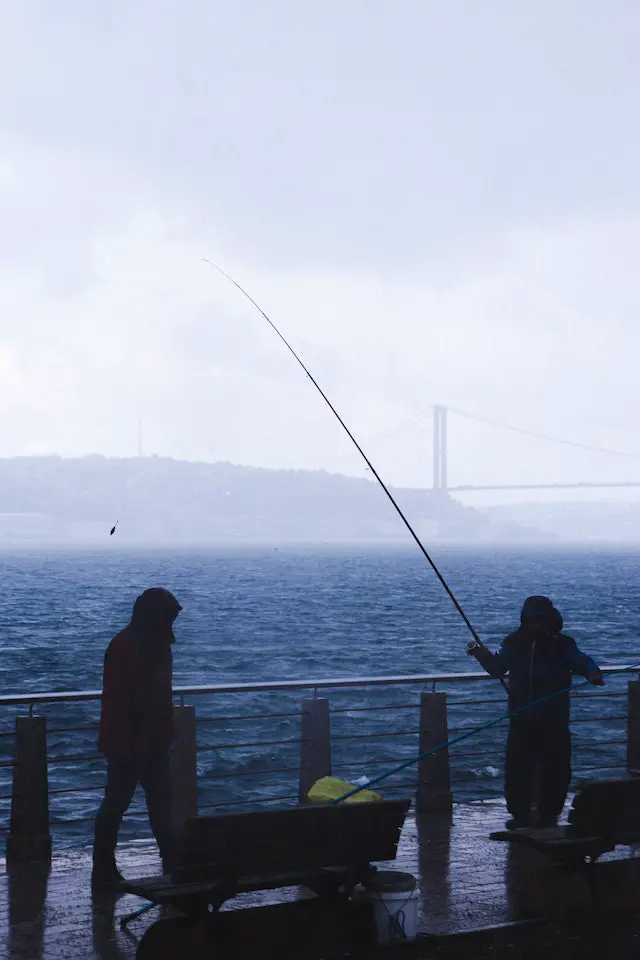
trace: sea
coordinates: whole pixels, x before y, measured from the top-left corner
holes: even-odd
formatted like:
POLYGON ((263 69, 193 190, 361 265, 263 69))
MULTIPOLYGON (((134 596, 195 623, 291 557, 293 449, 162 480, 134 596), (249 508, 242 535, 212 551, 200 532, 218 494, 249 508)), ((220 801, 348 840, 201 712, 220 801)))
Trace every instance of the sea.
MULTIPOLYGON (((314 682, 339 678, 465 673, 479 668, 465 653, 469 631, 418 549, 353 545, 229 545, 206 551, 125 551, 110 541, 108 550, 22 550, 0 554, 3 590, 0 600, 0 696, 41 692, 100 690, 104 652, 111 637, 127 623, 135 597, 148 586, 163 586, 173 591, 184 608, 176 624, 174 686, 309 680, 309 690, 191 695, 184 702, 195 704, 198 720, 199 803, 202 812, 253 809, 256 805, 294 803, 297 796, 301 698, 313 695, 314 682)), ((551 596, 580 647, 604 665, 640 664, 640 551, 603 549, 464 548, 434 545, 432 556, 482 639, 493 648, 518 623, 520 606, 528 594, 551 596)), ((347 779, 377 775, 418 752, 418 705, 421 691, 434 689, 428 682, 414 685, 319 689, 331 703, 334 774, 347 779)), ((65 705, 41 704, 33 712, 47 719, 52 831, 57 844, 81 844, 89 841, 104 782, 104 763, 96 751, 98 701, 65 705)), ((613 676, 602 691, 577 686, 573 703, 575 778, 611 775, 625 766, 626 676, 613 676)), ((503 723, 450 747, 454 799, 479 802, 502 794, 503 723)), ((437 683, 435 688, 448 694, 450 734, 455 736, 504 713, 504 693, 497 681, 472 684, 437 683)), ((27 714, 26 707, 0 705, 0 829, 8 829, 11 803, 11 765, 16 717, 27 714)), ((378 785, 383 796, 412 795, 417 777, 415 765, 378 785)), ((123 837, 148 837, 143 795, 137 795, 123 826, 123 837)))

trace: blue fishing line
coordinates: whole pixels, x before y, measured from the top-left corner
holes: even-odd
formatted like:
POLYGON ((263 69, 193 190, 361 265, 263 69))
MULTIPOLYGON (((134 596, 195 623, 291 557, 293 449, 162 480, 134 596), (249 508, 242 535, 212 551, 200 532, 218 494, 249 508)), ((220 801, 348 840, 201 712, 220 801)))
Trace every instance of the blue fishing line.
MULTIPOLYGON (((574 690, 587 685, 591 682, 586 680, 573 687, 564 688, 520 707, 452 738, 420 754, 405 761, 391 769, 372 778, 365 784, 355 787, 330 803, 335 804, 340 803, 366 789, 383 781, 420 761, 470 737, 478 733, 495 726, 528 709, 566 693, 570 693, 574 690)), ((636 672, 640 670, 640 665, 633 667, 626 667, 615 670, 608 671, 607 675, 636 672)))

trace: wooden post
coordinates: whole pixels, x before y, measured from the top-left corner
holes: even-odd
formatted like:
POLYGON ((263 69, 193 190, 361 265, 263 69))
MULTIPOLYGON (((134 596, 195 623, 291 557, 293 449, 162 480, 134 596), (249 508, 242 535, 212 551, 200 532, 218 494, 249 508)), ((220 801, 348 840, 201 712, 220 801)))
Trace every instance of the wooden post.
POLYGON ((46 718, 29 716, 16 718, 10 830, 7 840, 6 853, 8 862, 40 861, 49 862, 51 858, 51 841, 49 817, 48 777, 46 735, 46 718))
MULTIPOLYGON (((451 813, 452 805, 448 749, 446 748, 420 760, 418 766, 419 781, 416 800, 416 809, 418 813, 451 813)), ((425 692, 421 694, 420 709, 420 725, 419 750, 421 754, 447 741, 448 733, 446 694, 425 692)))
POLYGON ((632 680, 628 682, 628 719, 627 742, 627 770, 635 772, 640 772, 640 680, 632 680))
POLYGON ((174 706, 173 727, 173 738, 171 748, 171 765, 173 812, 179 843, 185 822, 198 814, 196 735, 196 715, 194 706, 174 706))
POLYGON ((331 775, 331 749, 329 701, 325 698, 312 698, 301 701, 301 738, 299 784, 299 803, 304 803, 309 790, 318 779, 331 775))
MULTIPOLYGON (((27 950, 29 955, 35 958, 42 958, 44 949, 45 930, 49 925, 50 911, 45 907, 48 883, 51 871, 51 863, 43 862, 8 864, 5 883, 8 895, 8 908, 6 914, 8 921, 7 951, 4 956, 19 958, 27 950)), ((108 935, 112 938, 114 924, 112 915, 108 935)))

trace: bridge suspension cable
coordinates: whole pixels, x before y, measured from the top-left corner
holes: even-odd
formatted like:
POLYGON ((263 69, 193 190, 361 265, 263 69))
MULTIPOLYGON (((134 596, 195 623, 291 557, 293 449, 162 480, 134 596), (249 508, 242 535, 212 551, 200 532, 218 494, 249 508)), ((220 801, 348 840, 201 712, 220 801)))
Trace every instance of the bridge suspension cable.
POLYGON ((563 439, 540 432, 500 422, 489 418, 474 414, 451 407, 447 407, 448 411, 462 417, 487 424, 498 428, 575 448, 603 454, 631 459, 640 460, 640 454, 636 454, 563 439))

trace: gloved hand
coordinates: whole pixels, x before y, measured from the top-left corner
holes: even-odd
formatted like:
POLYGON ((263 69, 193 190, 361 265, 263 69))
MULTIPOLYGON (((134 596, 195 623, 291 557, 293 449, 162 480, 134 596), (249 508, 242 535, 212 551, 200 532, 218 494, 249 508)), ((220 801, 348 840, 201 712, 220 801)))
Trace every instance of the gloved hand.
POLYGON ((592 685, 599 686, 603 686, 605 681, 600 669, 587 675, 587 679, 592 685))
POLYGON ((477 660, 478 653, 481 648, 480 644, 474 640, 473 640, 468 643, 466 650, 467 655, 475 657, 477 660))

